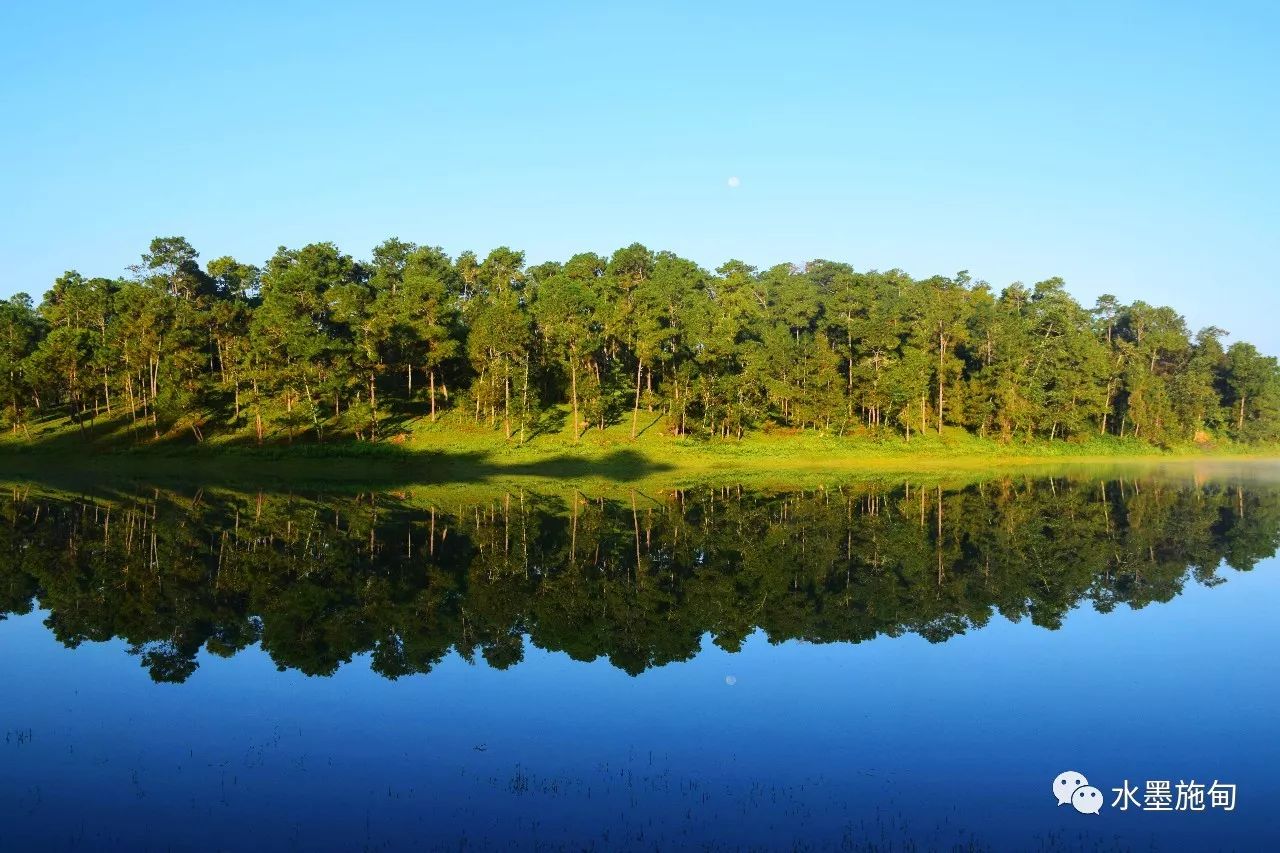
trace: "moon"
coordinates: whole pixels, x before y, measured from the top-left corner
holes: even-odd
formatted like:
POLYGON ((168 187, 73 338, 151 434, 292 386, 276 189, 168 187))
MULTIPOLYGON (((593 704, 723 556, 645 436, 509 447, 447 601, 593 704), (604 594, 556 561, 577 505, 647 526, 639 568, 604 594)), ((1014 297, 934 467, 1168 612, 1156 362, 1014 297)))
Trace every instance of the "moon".
POLYGON ((741 184, 741 179, 737 176, 730 176, 727 181, 727 186, 730 188, 738 188, 741 184))

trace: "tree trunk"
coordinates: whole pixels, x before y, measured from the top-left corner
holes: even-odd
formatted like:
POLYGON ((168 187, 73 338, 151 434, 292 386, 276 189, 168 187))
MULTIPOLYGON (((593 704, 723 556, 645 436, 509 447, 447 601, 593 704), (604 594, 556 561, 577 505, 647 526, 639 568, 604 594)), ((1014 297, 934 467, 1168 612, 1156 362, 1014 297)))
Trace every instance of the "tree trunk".
POLYGON ((1114 379, 1109 379, 1107 388, 1106 399, 1101 417, 1100 435, 1105 435, 1107 422, 1113 391, 1114 379))
POLYGON ((529 358, 526 351, 525 362, 525 368, 521 395, 522 402, 522 406, 520 426, 520 445, 524 444, 525 436, 527 408, 529 363, 529 358))
POLYGON ((261 400, 256 376, 253 381, 253 387, 255 403, 255 423, 256 439, 258 446, 263 443, 264 430, 261 412, 261 400))
POLYGON ((635 392, 635 397, 633 409, 633 417, 631 429, 631 440, 636 438, 638 412, 641 391, 641 386, 643 362, 638 359, 635 392))
POLYGON ((132 419, 136 426, 137 419, 137 403, 134 397, 133 390, 132 371, 128 371, 126 377, 126 389, 129 402, 132 419))
POLYGON ((937 422, 939 435, 942 435, 943 421, 943 412, 944 398, 943 400, 945 337, 940 334, 939 339, 938 382, 938 405, 937 422))
POLYGON ((159 439, 158 420, 158 414, 156 405, 156 401, 158 396, 158 379, 159 359, 152 360, 150 387, 152 404, 151 408, 153 432, 155 437, 159 439))
POLYGON ((571 390, 573 414, 573 426, 574 444, 578 443, 580 434, 579 411, 579 402, 578 398, 576 376, 577 372, 576 367, 576 357, 571 357, 570 363, 571 375, 571 390))
POLYGON ((323 431, 321 422, 318 413, 318 406, 316 405, 309 387, 309 383, 304 376, 304 388, 313 418, 313 427, 316 432, 318 442, 323 442, 323 431))
POLYGON ((504 356, 504 431, 506 439, 510 439, 512 435, 510 416, 510 403, 511 397, 509 364, 504 356))
POLYGON ((430 395, 430 416, 433 423, 436 421, 436 403, 435 380, 434 369, 429 371, 430 395))
POLYGON ((851 328, 846 326, 847 340, 847 353, 848 357, 847 366, 847 418, 852 420, 853 396, 853 352, 851 328))

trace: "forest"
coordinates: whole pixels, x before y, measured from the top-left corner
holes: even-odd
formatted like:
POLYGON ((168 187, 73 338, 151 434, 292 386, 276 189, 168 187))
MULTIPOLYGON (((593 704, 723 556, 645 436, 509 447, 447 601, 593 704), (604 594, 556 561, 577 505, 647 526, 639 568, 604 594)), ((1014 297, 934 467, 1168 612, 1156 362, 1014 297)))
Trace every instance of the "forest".
POLYGON ((506 248, 451 258, 440 249, 389 238, 360 261, 328 242, 279 249, 261 268, 224 255, 201 265, 198 253, 183 237, 156 238, 124 278, 90 278, 69 270, 37 303, 23 292, 0 304, 0 398, 14 439, 30 441, 34 422, 60 418, 73 430, 108 421, 139 442, 224 440, 257 443, 403 440, 405 423, 445 419, 521 444, 552 424, 573 441, 613 425, 631 437, 655 424, 672 436, 735 440, 758 431, 911 439, 956 428, 1001 442, 1080 441, 1115 435, 1161 446, 1212 442, 1269 443, 1280 439, 1280 370, 1276 359, 1212 326, 1192 333, 1175 309, 1103 296, 1089 309, 1075 301, 1058 278, 996 289, 966 273, 917 279, 899 271, 858 271, 848 264, 822 260, 759 269, 733 260, 709 272, 690 260, 635 244, 605 256, 586 252, 561 262, 527 265, 523 253, 506 248))
POLYGON ((322 676, 366 653, 374 670, 389 678, 429 672, 449 653, 504 669, 522 660, 527 642, 586 662, 603 656, 628 674, 695 657, 708 633, 723 650, 736 651, 758 628, 772 641, 861 642, 913 633, 938 643, 1002 617, 1056 630, 1074 607, 1086 604, 1102 612, 1173 600, 1190 582, 1213 586, 1227 581, 1222 565, 1248 571, 1280 547, 1280 488, 1249 482, 1174 483, 1148 478, 1093 480, 1006 478, 953 490, 918 484, 858 483, 806 492, 767 493, 736 488, 705 488, 605 497, 567 490, 525 491, 440 503, 374 493, 344 497, 141 488, 98 498, 42 493, 20 484, 0 507, 0 617, 47 609, 46 626, 67 647, 119 637, 157 681, 183 681, 196 671, 201 650, 226 658, 259 643, 279 667, 322 676))

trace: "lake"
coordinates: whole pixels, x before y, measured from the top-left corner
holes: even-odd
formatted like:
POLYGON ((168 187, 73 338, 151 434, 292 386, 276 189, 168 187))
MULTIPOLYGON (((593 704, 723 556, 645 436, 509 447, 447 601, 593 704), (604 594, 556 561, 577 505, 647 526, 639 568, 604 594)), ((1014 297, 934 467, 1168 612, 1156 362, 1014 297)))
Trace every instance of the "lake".
POLYGON ((801 489, 737 485, 521 483, 325 492, 176 483, 5 484, 0 510, 0 845, 8 849, 155 850, 406 849, 671 850, 1245 850, 1280 849, 1280 737, 1276 725, 1280 683, 1280 476, 1261 466, 1185 466, 1151 469, 1033 471, 963 478, 881 476, 801 489), (1093 814, 1056 802, 1054 780, 1066 770, 1086 778, 1106 802, 1093 814))

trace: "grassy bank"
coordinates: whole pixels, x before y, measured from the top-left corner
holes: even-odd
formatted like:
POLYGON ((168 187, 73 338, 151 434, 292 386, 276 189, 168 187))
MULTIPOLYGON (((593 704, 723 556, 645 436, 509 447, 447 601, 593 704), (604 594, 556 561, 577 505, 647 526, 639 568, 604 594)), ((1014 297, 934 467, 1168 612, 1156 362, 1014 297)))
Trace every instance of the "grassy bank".
POLYGON ((1195 460, 1280 461, 1280 449, 1223 444, 1160 448, 1137 440, 1108 437, 1079 442, 998 442, 955 429, 912 437, 822 434, 811 430, 755 433, 741 440, 672 437, 659 417, 643 419, 633 440, 629 423, 587 432, 576 441, 569 428, 526 430, 524 443, 453 413, 432 424, 427 418, 388 423, 382 441, 372 442, 343 438, 319 444, 314 438, 274 435, 262 446, 248 433, 221 435, 202 443, 178 429, 156 439, 151 431, 123 420, 102 418, 82 426, 61 417, 48 417, 31 426, 30 435, 6 433, 0 441, 0 471, 10 477, 71 477, 87 481, 104 477, 180 479, 235 483, 426 485, 490 483, 544 479, 572 483, 627 483, 666 484, 732 482, 802 486, 867 476, 973 477, 995 472, 1044 468, 1179 464, 1195 460))

